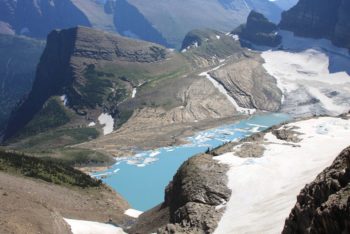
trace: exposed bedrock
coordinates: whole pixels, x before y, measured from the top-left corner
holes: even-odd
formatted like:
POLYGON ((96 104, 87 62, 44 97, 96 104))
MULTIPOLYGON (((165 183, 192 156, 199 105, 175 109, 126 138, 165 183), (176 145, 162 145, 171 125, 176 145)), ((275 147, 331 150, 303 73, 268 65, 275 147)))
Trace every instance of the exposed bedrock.
POLYGON ((347 148, 337 157, 331 166, 327 168, 321 173, 317 177, 313 182, 305 186, 297 197, 297 202, 285 224, 283 234, 300 233, 350 233, 350 152, 350 148, 347 148))
POLYGON ((226 204, 232 192, 226 187, 227 181, 226 173, 229 167, 218 163, 213 160, 211 155, 204 154, 191 158, 182 165, 166 189, 164 202, 161 206, 157 207, 141 216, 137 224, 131 229, 130 233, 143 233, 151 231, 164 234, 169 233, 212 233, 215 229, 224 209, 219 205, 226 204), (169 217, 165 220, 160 218, 162 217, 169 217), (155 213, 162 214, 161 216, 155 213), (161 225, 162 227, 157 230, 161 225))
POLYGON ((282 93, 277 86, 276 81, 273 77, 269 75, 261 65, 263 61, 259 55, 255 54, 247 54, 244 59, 237 60, 233 63, 229 63, 216 71, 210 73, 214 79, 221 83, 233 98, 235 99, 239 106, 247 108, 253 108, 268 111, 276 111, 280 108, 280 104, 282 96, 282 93))

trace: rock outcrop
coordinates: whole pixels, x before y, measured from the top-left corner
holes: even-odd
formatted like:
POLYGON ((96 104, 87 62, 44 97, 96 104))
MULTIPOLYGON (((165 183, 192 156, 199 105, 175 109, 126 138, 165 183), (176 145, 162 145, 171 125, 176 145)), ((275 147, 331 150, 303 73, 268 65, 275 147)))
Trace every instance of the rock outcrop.
POLYGON ((350 48, 350 17, 349 13, 350 9, 350 1, 346 0, 300 0, 297 5, 282 14, 282 19, 280 23, 280 27, 286 30, 293 31, 296 35, 315 38, 324 38, 329 39, 336 45, 341 47, 350 48))
POLYGON ((210 73, 212 77, 222 84, 229 93, 241 107, 259 109, 257 110, 276 111, 280 108, 282 95, 281 91, 277 88, 276 80, 265 71, 262 66, 263 62, 260 55, 250 52, 249 53, 245 53, 243 58, 234 60, 234 62, 229 62, 217 70, 210 73))
POLYGON ((276 33, 278 29, 276 25, 268 20, 263 14, 253 11, 252 10, 247 19, 247 23, 234 30, 232 34, 238 34, 241 40, 247 41, 254 44, 258 45, 275 47, 279 45, 282 41, 282 37, 276 33))
MULTIPOLYGON (((182 165, 166 189, 165 200, 161 207, 156 208, 158 212, 165 211, 169 212, 169 220, 162 220, 163 223, 158 222, 158 227, 163 226, 156 232, 161 234, 176 233, 211 233, 215 230, 223 212, 223 207, 220 206, 227 202, 232 192, 226 187, 227 181, 226 173, 228 169, 227 165, 220 164, 214 161, 211 155, 204 154, 191 158, 182 165)), ((140 217, 142 221, 143 225, 137 223, 132 229, 130 233, 145 233, 145 227, 152 225, 152 217, 155 218, 154 211, 147 213, 140 217)))
POLYGON ((331 166, 327 168, 311 183, 305 186, 297 197, 297 202, 285 224, 283 234, 300 233, 350 233, 350 152, 350 148, 347 148, 338 156, 331 166))

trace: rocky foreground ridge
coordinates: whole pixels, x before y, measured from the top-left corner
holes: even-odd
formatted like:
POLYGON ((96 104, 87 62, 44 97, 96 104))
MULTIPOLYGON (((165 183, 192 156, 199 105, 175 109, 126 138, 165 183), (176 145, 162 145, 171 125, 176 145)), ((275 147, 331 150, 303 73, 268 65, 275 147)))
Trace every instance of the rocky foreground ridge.
POLYGON ((286 222, 282 234, 301 233, 350 233, 350 152, 350 148, 347 148, 336 158, 332 165, 319 174, 313 182, 305 186, 297 197, 297 202, 286 222))
POLYGON ((219 164, 213 160, 211 155, 203 154, 192 158, 187 161, 181 166, 171 182, 166 189, 165 194, 165 200, 163 204, 141 215, 137 223, 127 232, 132 233, 150 233, 156 231, 161 234, 172 233, 213 233, 223 213, 223 208, 221 205, 228 201, 231 191, 226 187, 227 181, 226 172, 228 169, 227 165, 219 164))
MULTIPOLYGON (((285 147, 297 147, 303 143, 303 129, 283 125, 274 127, 262 133, 258 133, 239 142, 232 142, 207 153, 193 157, 182 165, 165 191, 165 199, 162 204, 144 213, 130 229, 125 231, 132 233, 212 233, 216 230, 225 211, 229 201, 235 198, 227 186, 228 178, 227 178, 229 167, 214 160, 215 156, 222 155, 233 151, 235 155, 243 159, 251 158, 256 159, 263 156, 265 151, 268 155, 273 145, 285 145, 285 147), (278 140, 270 142, 266 139, 276 138, 278 140)), ((297 202, 286 220, 283 233, 347 233, 349 229, 349 216, 350 198, 349 187, 350 183, 349 176, 349 161, 350 149, 347 148, 337 156, 331 166, 322 171, 313 182, 305 186, 297 197, 297 202)), ((283 231, 274 225, 271 230, 283 231)), ((277 219, 284 221, 283 216, 277 219)))

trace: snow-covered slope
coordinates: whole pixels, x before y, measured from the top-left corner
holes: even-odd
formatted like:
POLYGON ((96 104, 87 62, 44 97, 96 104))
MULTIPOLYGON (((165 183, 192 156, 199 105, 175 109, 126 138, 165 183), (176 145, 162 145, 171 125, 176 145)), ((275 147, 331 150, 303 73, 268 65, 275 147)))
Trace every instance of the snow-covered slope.
POLYGON ((288 124, 277 129, 283 131, 290 131, 292 141, 285 141, 276 138, 278 134, 270 132, 264 136, 264 140, 260 143, 265 149, 261 158, 244 158, 238 157, 233 153, 226 153, 215 158, 219 161, 230 166, 228 174, 229 181, 228 186, 232 191, 231 197, 226 206, 226 210, 215 232, 216 234, 233 233, 281 233, 285 221, 296 202, 297 195, 305 185, 313 180, 325 168, 331 164, 341 151, 349 145, 350 127, 350 120, 345 118, 321 117, 288 124))
POLYGON ((343 113, 350 109, 350 104, 348 101, 350 97, 350 55, 346 49, 335 47, 330 41, 323 39, 318 40, 296 37, 290 32, 282 31, 279 33, 283 36, 283 41, 281 47, 284 50, 271 50, 261 53, 265 61, 264 66, 268 73, 276 78, 278 84, 284 95, 282 110, 295 115, 299 116, 314 114, 320 114, 337 115, 343 113))
POLYGON ((64 219, 70 226, 73 234, 125 234, 125 233, 121 228, 108 224, 96 222, 80 220, 68 219, 64 219))

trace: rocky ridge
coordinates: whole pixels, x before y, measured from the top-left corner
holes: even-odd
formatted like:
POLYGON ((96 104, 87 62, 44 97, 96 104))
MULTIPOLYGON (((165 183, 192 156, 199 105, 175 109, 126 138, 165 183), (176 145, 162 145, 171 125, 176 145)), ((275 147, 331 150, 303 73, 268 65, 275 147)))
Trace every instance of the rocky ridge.
POLYGON ((157 230, 157 233, 212 233, 215 229, 223 211, 221 207, 227 201, 231 194, 230 190, 226 187, 227 179, 225 174, 228 169, 225 165, 219 164, 213 160, 211 155, 204 154, 192 158, 186 162, 181 166, 171 182, 166 189, 165 194, 165 199, 164 203, 150 211, 142 215, 137 222, 131 229, 129 233, 138 233, 153 232, 157 230), (160 213, 165 212, 168 219, 162 219, 161 223, 156 223, 152 224, 155 212, 160 213))
POLYGON ((274 111, 278 111, 280 107, 282 95, 281 91, 276 87, 276 81, 273 77, 269 75, 261 65, 264 62, 261 58, 259 54, 252 52, 244 53, 244 57, 237 59, 233 62, 229 62, 218 69, 209 73, 213 78, 223 85, 232 97, 233 97, 240 107, 258 109, 256 110, 274 111))

